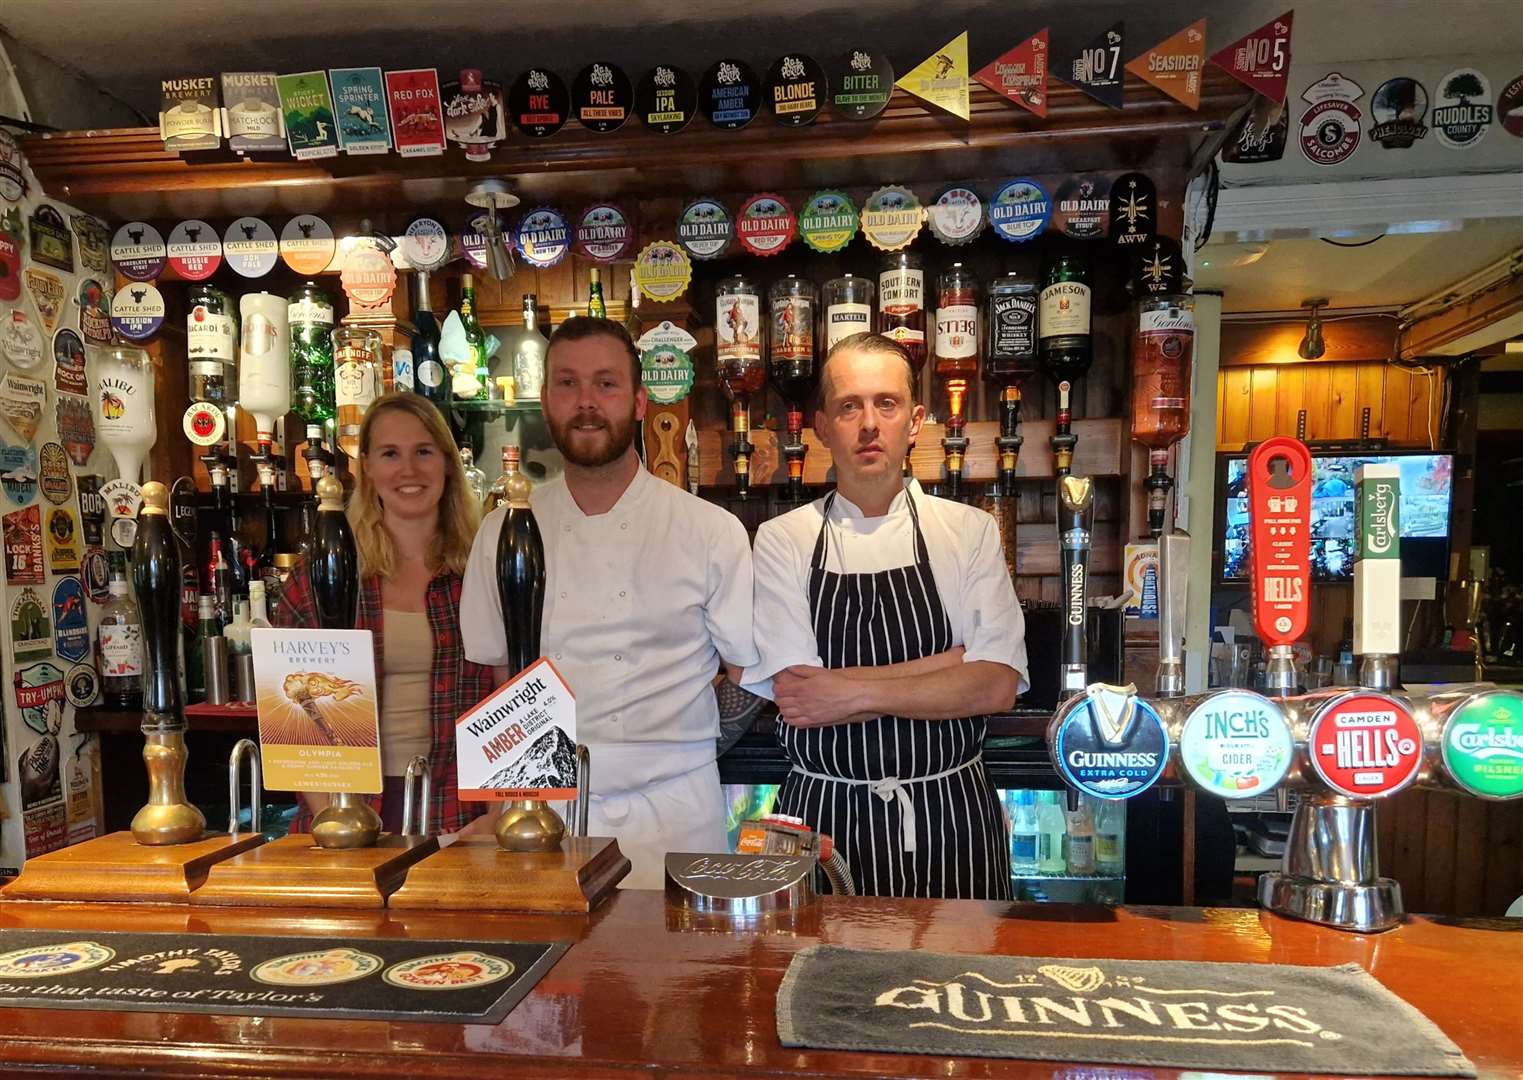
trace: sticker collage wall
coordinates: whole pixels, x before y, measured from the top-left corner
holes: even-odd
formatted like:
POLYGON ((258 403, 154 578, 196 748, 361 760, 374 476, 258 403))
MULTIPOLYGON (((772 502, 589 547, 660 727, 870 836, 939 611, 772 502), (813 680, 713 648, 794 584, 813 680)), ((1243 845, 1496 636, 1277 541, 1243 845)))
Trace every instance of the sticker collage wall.
POLYGON ((108 593, 108 546, 100 487, 116 471, 108 453, 96 453, 91 375, 97 348, 108 343, 111 275, 107 252, 109 234, 103 222, 44 196, 10 133, 0 131, 0 508, 4 545, 3 615, 0 619, 0 668, 5 678, 0 736, 0 873, 13 874, 26 858, 94 837, 102 829, 98 735, 76 731, 75 710, 96 703, 101 690, 94 632, 108 593))

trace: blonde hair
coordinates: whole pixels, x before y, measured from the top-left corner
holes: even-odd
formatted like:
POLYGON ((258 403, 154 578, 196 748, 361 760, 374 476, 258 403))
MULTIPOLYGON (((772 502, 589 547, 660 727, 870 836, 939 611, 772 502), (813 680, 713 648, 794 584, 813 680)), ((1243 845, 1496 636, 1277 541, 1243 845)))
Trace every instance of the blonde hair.
POLYGON ((387 577, 397 568, 395 542, 385 525, 381 500, 363 465, 369 453, 373 428, 379 417, 396 411, 410 415, 421 423, 444 458, 445 484, 439 505, 438 529, 430 553, 430 568, 463 575, 480 521, 480 509, 468 486, 457 445, 441 414, 430 401, 408 391, 394 391, 377 398, 368 408, 359 432, 358 482, 346 512, 355 537, 362 573, 387 577))

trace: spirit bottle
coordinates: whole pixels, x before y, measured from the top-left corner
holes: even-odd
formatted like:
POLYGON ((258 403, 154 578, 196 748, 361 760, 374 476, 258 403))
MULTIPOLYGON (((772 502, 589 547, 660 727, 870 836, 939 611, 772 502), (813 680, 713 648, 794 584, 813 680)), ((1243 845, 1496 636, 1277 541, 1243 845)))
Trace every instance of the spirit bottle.
POLYGON ((413 321, 414 328, 410 341, 414 370, 414 390, 428 399, 447 417, 451 396, 451 385, 439 354, 440 331, 431 306, 428 272, 419 270, 416 275, 413 321))
POLYGON ((1139 305, 1138 324, 1133 350, 1132 439, 1149 448, 1149 475, 1143 483, 1149 494, 1149 533, 1154 538, 1162 535, 1169 491, 1174 483, 1168 474, 1169 448, 1188 434, 1194 329, 1194 304, 1191 295, 1169 294, 1144 299, 1139 305))
POLYGON ((502 471, 493 483, 484 500, 482 512, 484 516, 506 503, 510 486, 519 472, 520 447, 505 444, 501 449, 502 461, 502 471))
POLYGON ((267 454, 273 442, 274 421, 284 416, 292 405, 288 302, 282 297, 263 292, 243 295, 238 301, 243 321, 243 331, 239 353, 238 405, 253 415, 261 451, 267 454))
POLYGON ((1063 811, 1059 804, 1060 794, 1054 791, 1039 791, 1037 795, 1036 813, 1038 834, 1037 868, 1039 873, 1046 875, 1063 875, 1068 871, 1064 851, 1064 840, 1066 829, 1063 811))
POLYGON ((1093 875, 1096 869, 1095 839, 1091 803, 1089 797, 1080 795, 1078 809, 1068 814, 1067 861, 1069 873, 1082 876, 1093 875))
POLYGON ((589 269, 589 293, 586 311, 588 317, 603 319, 607 317, 606 305, 600 278, 600 271, 596 266, 589 269))
POLYGON ((760 299, 756 286, 747 278, 737 275, 723 280, 717 285, 715 330, 718 373, 723 387, 732 404, 732 452, 734 456, 738 497, 745 499, 749 493, 749 464, 752 448, 749 440, 751 395, 761 390, 765 383, 766 370, 762 362, 760 299))
POLYGON ((632 266, 629 273, 629 293, 630 297, 628 311, 624 324, 638 350, 640 340, 643 335, 643 327, 640 313, 641 293, 635 280, 634 271, 632 266))
POLYGON ((110 452, 116 463, 119 477, 136 485, 140 474, 143 459, 156 441, 157 429, 154 404, 155 381, 152 363, 146 351, 136 348, 118 347, 106 350, 96 363, 97 379, 97 405, 96 428, 99 440, 110 452))
POLYGON ((190 383, 190 400, 224 406, 232 402, 229 392, 238 349, 238 321, 233 312, 232 302, 225 292, 203 281, 192 286, 187 294, 186 346, 190 383))
POLYGON ((291 385, 291 410, 305 422, 325 425, 333 421, 335 414, 334 385, 334 359, 332 351, 331 333, 334 322, 334 309, 330 298, 310 280, 288 298, 287 313, 290 337, 291 385))
POLYGON ((1038 851, 1039 833, 1033 799, 1034 793, 1029 791, 1016 791, 1011 826, 1011 867, 1013 872, 1018 875, 1035 873, 1038 869, 1038 851))
POLYGON ((948 397, 948 413, 943 447, 945 451, 948 493, 953 499, 959 495, 963 461, 966 448, 964 407, 970 382, 979 372, 978 325, 978 285, 974 277, 959 261, 945 271, 938 278, 938 300, 934 349, 934 373, 945 385, 948 397))
POLYGON ((1075 382, 1087 372, 1091 362, 1091 292, 1086 264, 1076 256, 1063 255, 1047 267, 1040 296, 1039 317, 1040 354, 1042 366, 1059 391, 1059 405, 1054 434, 1051 438, 1057 475, 1068 475, 1077 438, 1071 434, 1071 412, 1069 400, 1075 382))
POLYGON ((814 390, 817 369, 814 337, 815 285, 810 281, 791 274, 772 285, 769 291, 769 319, 771 326, 769 357, 769 374, 787 409, 787 437, 783 450, 788 472, 788 499, 795 502, 801 501, 804 462, 807 450, 802 437, 805 413, 814 390))
POLYGON ((999 389, 1001 430, 996 440, 1000 465, 1000 488, 1004 495, 1014 494, 1014 481, 1020 447, 1019 420, 1022 386, 1037 369, 1037 320, 1038 290, 1035 280, 1011 271, 990 284, 987 318, 984 376, 999 389))
POLYGON ((487 475, 475 465, 473 451, 468 447, 461 447, 459 451, 467 485, 478 505, 482 504, 487 488, 487 475))
POLYGON ((903 346, 910 355, 917 377, 923 367, 927 354, 926 344, 925 283, 923 264, 920 255, 909 252, 891 254, 885 261, 879 273, 878 292, 878 331, 903 346))
POLYGON ((517 341, 513 361, 516 401, 538 401, 541 397, 545 373, 545 354, 549 343, 539 329, 536 298, 535 294, 524 294, 522 311, 523 331, 517 341))
POLYGON ((381 392, 382 380, 379 360, 382 355, 382 338, 376 329, 364 327, 342 326, 331 331, 335 364, 335 393, 338 446, 352 459, 358 458, 360 429, 364 416, 370 405, 381 392))
POLYGON ((456 367, 453 379, 453 393, 456 398, 471 400, 484 400, 495 396, 487 360, 485 338, 475 314, 476 301, 473 274, 462 274, 459 315, 467 347, 467 358, 456 367))
POLYGON ((841 340, 858 333, 870 331, 873 326, 874 285, 870 280, 853 274, 827 281, 823 289, 824 305, 824 333, 826 355, 841 340))
POLYGON ((103 701, 108 707, 120 709, 140 709, 142 704, 142 681, 144 669, 142 620, 137 604, 129 594, 128 583, 118 570, 113 572, 109 585, 109 600, 102 608, 98 629, 98 646, 100 657, 103 701))

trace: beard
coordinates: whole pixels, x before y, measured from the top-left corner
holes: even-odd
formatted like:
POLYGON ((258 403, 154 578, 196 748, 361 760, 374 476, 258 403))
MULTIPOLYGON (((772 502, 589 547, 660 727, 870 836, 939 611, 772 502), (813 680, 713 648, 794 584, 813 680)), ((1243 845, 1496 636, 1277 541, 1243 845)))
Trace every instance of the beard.
POLYGON ((600 416, 596 418, 603 426, 600 432, 576 431, 576 425, 589 419, 587 415, 576 416, 563 423, 547 423, 553 441, 567 462, 585 468, 595 468, 607 465, 619 459, 632 446, 635 432, 635 418, 632 409, 629 415, 619 420, 600 416))

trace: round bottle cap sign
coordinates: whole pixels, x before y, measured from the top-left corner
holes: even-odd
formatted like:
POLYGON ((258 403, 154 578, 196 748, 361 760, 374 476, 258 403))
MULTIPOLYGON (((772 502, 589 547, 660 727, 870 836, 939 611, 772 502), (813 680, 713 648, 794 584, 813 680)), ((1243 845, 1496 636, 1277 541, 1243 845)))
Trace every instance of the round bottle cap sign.
POLYGON ((544 138, 555 134, 565 124, 572 101, 563 80, 547 68, 531 68, 519 75, 510 88, 507 100, 510 117, 515 127, 524 135, 536 138, 544 138))
POLYGON ((910 189, 896 185, 888 185, 873 191, 864 204, 860 219, 863 235, 873 247, 885 252, 894 252, 909 246, 922 229, 925 218, 925 211, 917 196, 910 189))
POLYGON ((681 130, 691 121, 697 108, 698 88, 694 78, 682 68, 668 64, 658 64, 645 74, 636 87, 635 96, 635 108, 642 123, 647 127, 662 134, 671 134, 681 130))
POLYGON ((716 61, 708 70, 701 81, 699 92, 700 105, 710 122, 717 127, 729 129, 744 128, 755 116, 761 100, 760 86, 754 71, 743 60, 729 58, 716 61))
POLYGON ((800 53, 790 53, 777 58, 769 69, 766 81, 766 94, 768 105, 776 121, 787 126, 803 126, 814 120, 829 95, 827 79, 823 67, 811 57, 800 53))
POLYGON ((222 263, 222 241, 212 226, 204 221, 194 219, 180 222, 171 231, 167 244, 168 264, 184 279, 190 281, 202 281, 212 276, 222 263))
POLYGON ((1157 196, 1155 184, 1145 174, 1133 172, 1119 177, 1112 184, 1109 198, 1110 236, 1112 243, 1119 247, 1131 247, 1143 245, 1157 233, 1157 196))
POLYGON ((888 104, 895 86, 895 73, 892 65, 882 53, 868 48, 853 48, 841 56, 832 68, 829 81, 833 89, 832 104, 839 114, 850 120, 867 120, 877 116, 888 104))
POLYGON ((926 209, 928 228, 936 238, 946 244, 956 246, 972 242, 984 229, 986 222, 984 204, 976 192, 967 186, 955 185, 944 189, 926 209))
POLYGON ((677 240, 693 258, 704 260, 717 258, 727 250, 736 232, 734 219, 723 203, 716 199, 704 197, 695 200, 686 206, 679 217, 676 229, 677 240))
POLYGON ((443 265, 448 260, 450 251, 450 238, 446 227, 434 218, 422 216, 416 218, 407 225, 400 243, 404 257, 413 269, 423 271, 432 271, 443 265))
POLYGON ((224 232, 223 241, 224 255, 230 267, 241 276, 252 279, 265 276, 274 268, 279 256, 279 243, 273 229, 267 222, 255 217, 242 217, 231 223, 224 232))
POLYGON ((585 208, 577 224, 575 236, 575 249, 579 253, 598 262, 610 263, 629 257, 637 238, 632 218, 620 207, 611 203, 598 203, 585 208))
POLYGON ((643 294, 653 301, 662 302, 673 300, 687 290, 691 277, 691 263, 683 248, 668 241, 655 241, 644 248, 636 258, 634 270, 635 282, 643 294))
POLYGON ((313 275, 321 273, 329 266, 337 247, 332 229, 325 220, 314 215, 304 214, 290 219, 282 229, 279 241, 279 255, 289 268, 300 274, 313 275))
POLYGON ((154 285, 146 282, 135 282, 127 284, 111 298, 110 322, 113 328, 123 337, 133 341, 144 341, 156 334, 163 325, 166 310, 164 298, 154 285))
POLYGON ((1441 742, 1444 765, 1455 782, 1469 794, 1488 799, 1508 799, 1523 795, 1523 696, 1513 692, 1493 691, 1475 695, 1449 715, 1441 742))
POLYGON ((515 245, 528 263, 539 268, 547 268, 557 264, 565 257, 570 248, 570 231, 561 212, 553 208, 542 207, 529 210, 520 220, 515 231, 515 245))
POLYGON ((1308 733, 1308 753, 1316 773, 1334 792, 1353 798, 1374 798, 1392 795, 1409 785, 1418 776, 1423 760, 1423 737, 1409 709, 1394 698, 1373 692, 1355 692, 1334 700, 1313 718, 1308 733))
POLYGON ((779 254, 791 243, 797 232, 797 220, 790 206, 780 196, 770 193, 760 193, 749 198, 742 205, 738 214, 737 231, 742 247, 751 254, 766 256, 779 254))
POLYGON ((1227 799, 1250 798, 1273 789, 1283 780, 1293 761, 1293 736, 1281 709, 1262 695, 1242 690, 1229 690, 1204 699, 1187 717, 1180 733, 1180 759, 1185 772, 1202 791, 1227 799))
MULTIPOLYGON (((1062 722, 1053 743, 1053 755, 1065 780, 1075 789, 1100 799, 1123 799, 1135 796, 1153 785, 1164 773, 1169 758, 1169 739, 1160 718, 1147 701, 1133 696, 1127 700, 1132 710, 1119 739, 1105 739, 1101 732, 1114 729, 1115 715, 1100 715, 1108 708, 1092 695, 1069 711, 1062 722)), ((1126 709, 1112 701, 1113 712, 1126 709)))
POLYGON ((208 402, 192 402, 183 416, 183 429, 187 439, 194 444, 201 446, 210 446, 222 441, 226 433, 226 418, 221 408, 208 402))
POLYGON ((122 225, 113 236, 110 247, 110 257, 117 271, 130 280, 145 281, 156 279, 164 270, 167 254, 164 239, 157 229, 149 223, 138 221, 122 225))
POLYGON ((858 212, 848 195, 842 191, 826 190, 813 194, 805 204, 799 216, 798 225, 800 236, 809 248, 820 253, 833 253, 844 249, 858 232, 858 212))
POLYGON ((1096 239, 1104 236, 1109 225, 1110 211, 1109 182, 1102 176, 1082 176, 1069 178, 1058 188, 1052 222, 1056 230, 1074 239, 1096 239))
POLYGON ((603 61, 590 64, 577 75, 572 84, 572 100, 573 114, 582 125, 590 130, 602 133, 615 131, 625 123, 634 102, 634 92, 630 79, 620 68, 609 62, 603 61))
POLYGON ((989 207, 990 222, 996 234, 1007 241, 1022 242, 1032 240, 1044 231, 1052 213, 1052 200, 1042 186, 1031 179, 1017 179, 1004 184, 995 195, 989 207))

